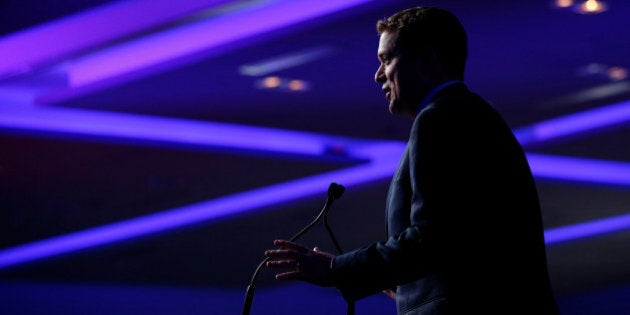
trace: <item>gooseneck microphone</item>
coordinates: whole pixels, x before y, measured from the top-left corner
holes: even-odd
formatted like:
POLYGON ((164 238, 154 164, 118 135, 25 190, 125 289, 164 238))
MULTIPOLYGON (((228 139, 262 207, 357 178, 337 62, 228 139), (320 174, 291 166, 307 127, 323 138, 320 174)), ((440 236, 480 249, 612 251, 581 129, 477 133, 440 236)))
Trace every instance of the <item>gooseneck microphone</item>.
MULTIPOLYGON (((323 208, 315 219, 289 239, 290 242, 294 242, 313 226, 323 217, 325 222, 326 228, 339 252, 340 248, 327 223, 326 217, 328 212, 334 201, 340 198, 343 194, 345 190, 345 187, 334 182, 329 185, 327 195, 327 199, 323 208)), ((251 305, 252 305, 255 288, 255 282, 262 269, 270 258, 266 257, 257 267, 247 288, 242 314, 247 315, 250 313, 251 305)))

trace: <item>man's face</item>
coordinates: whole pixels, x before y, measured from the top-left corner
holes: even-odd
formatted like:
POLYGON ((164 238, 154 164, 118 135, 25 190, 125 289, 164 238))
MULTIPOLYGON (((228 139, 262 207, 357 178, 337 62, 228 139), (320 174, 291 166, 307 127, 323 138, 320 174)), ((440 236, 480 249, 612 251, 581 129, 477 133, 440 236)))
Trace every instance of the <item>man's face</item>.
POLYGON ((394 32, 383 32, 380 36, 378 51, 378 58, 381 63, 375 75, 375 82, 382 84, 382 90, 386 94, 386 98, 389 102, 389 109, 390 113, 394 114, 415 116, 417 108, 425 95, 433 88, 434 84, 435 78, 420 57, 406 52, 397 46, 398 33, 394 32))

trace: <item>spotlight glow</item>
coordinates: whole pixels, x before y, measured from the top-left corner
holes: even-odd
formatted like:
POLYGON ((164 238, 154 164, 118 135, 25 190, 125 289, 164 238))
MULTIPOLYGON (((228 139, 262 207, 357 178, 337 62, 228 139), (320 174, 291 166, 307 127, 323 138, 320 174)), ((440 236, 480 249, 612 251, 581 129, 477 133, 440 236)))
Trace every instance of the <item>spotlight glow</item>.
POLYGON ((277 88, 281 86, 282 81, 279 77, 275 76, 269 76, 271 77, 267 77, 262 80, 262 87, 267 88, 277 88))
POLYGON ((577 7, 577 11, 580 13, 585 14, 598 14, 603 12, 607 10, 607 6, 604 2, 596 0, 588 0, 583 3, 577 7))
POLYGON ((306 90, 308 86, 306 82, 301 80, 293 79, 295 80, 290 80, 287 85, 288 89, 292 91, 302 91, 306 90))
POLYGON ((555 2, 555 6, 559 8, 567 8, 572 6, 573 5, 573 1, 571 0, 556 0, 555 2))
POLYGON ((625 68, 617 66, 612 66, 614 67, 610 67, 607 71, 607 74, 610 79, 614 81, 618 81, 627 79, 628 77, 628 70, 625 68))

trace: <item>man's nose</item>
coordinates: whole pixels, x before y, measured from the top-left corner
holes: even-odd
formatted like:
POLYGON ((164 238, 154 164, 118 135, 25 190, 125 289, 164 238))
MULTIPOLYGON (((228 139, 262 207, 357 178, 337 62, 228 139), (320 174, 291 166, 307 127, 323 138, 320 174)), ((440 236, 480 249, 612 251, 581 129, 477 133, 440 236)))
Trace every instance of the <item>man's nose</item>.
POLYGON ((376 83, 381 83, 385 82, 385 78, 383 69, 383 65, 381 64, 377 70, 375 74, 375 75, 374 79, 376 83))

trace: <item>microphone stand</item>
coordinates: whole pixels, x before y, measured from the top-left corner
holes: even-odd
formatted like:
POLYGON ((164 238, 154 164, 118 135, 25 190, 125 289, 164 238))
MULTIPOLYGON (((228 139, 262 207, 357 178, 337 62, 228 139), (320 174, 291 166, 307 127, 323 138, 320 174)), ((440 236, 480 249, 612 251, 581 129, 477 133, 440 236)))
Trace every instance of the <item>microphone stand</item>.
MULTIPOLYGON (((343 186, 335 183, 331 183, 328 188, 327 199, 323 208, 315 219, 292 237, 288 241, 294 242, 319 221, 323 216, 326 223, 326 227, 332 237, 332 232, 327 224, 326 216, 330 207, 335 200, 341 197, 345 189, 343 186)), ((266 257, 257 267, 246 290, 246 295, 243 307, 242 315, 248 315, 250 312, 255 289, 255 283, 263 267, 270 258, 266 257)), ((333 240, 338 250, 340 250, 336 241, 333 236, 333 240)))
MULTIPOLYGON (((328 211, 325 211, 323 219, 325 227, 339 254, 343 254, 343 250, 341 248, 334 235, 332 230, 329 225, 327 219, 328 211)), ((354 301, 350 301, 346 300, 347 306, 347 315, 354 315, 355 313, 355 306, 354 301)))

